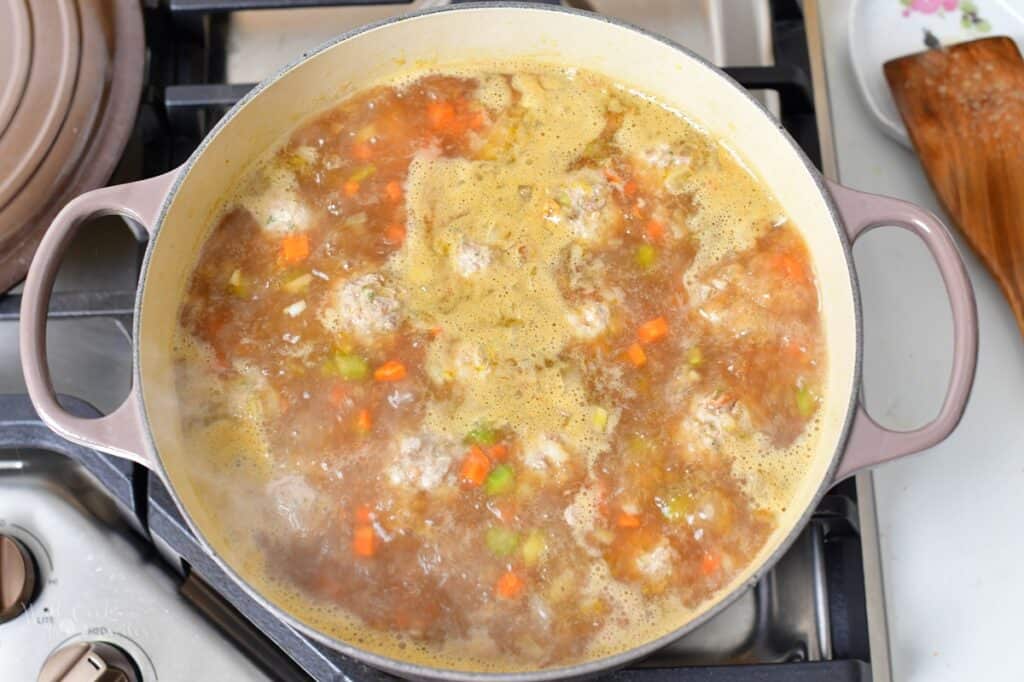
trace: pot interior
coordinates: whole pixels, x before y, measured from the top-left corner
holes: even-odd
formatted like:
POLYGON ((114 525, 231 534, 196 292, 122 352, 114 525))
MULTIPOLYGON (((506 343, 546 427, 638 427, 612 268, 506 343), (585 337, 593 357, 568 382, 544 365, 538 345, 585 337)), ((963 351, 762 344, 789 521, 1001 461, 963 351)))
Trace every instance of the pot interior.
POLYGON ((167 476, 185 512, 214 551, 261 596, 310 629, 311 634, 337 638, 372 653, 368 660, 400 672, 426 674, 424 668, 408 668, 387 659, 409 660, 430 665, 430 661, 389 650, 384 644, 356 643, 314 604, 280 588, 261 576, 259 553, 242 538, 226 537, 217 527, 218 503, 193 479, 182 435, 173 376, 172 344, 179 306, 198 251, 231 189, 253 160, 311 114, 384 77, 424 66, 471 61, 527 59, 587 68, 650 95, 680 111, 737 151, 742 162, 771 190, 802 233, 812 256, 819 284, 824 331, 828 349, 827 388, 819 415, 820 434, 816 454, 799 484, 783 518, 755 560, 728 587, 681 622, 661 625, 650 639, 698 621, 753 578, 780 549, 822 489, 841 443, 855 388, 857 345, 856 309, 846 248, 817 176, 774 121, 743 92, 698 59, 656 38, 597 17, 542 8, 491 6, 430 13, 380 25, 332 44, 287 70, 230 114, 193 156, 167 205, 145 267, 137 347, 145 415, 167 476))

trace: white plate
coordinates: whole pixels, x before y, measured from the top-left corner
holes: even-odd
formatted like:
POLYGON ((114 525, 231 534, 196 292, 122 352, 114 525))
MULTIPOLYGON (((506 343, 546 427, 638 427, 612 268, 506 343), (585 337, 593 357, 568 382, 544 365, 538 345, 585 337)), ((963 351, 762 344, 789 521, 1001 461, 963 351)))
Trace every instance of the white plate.
POLYGON ((892 59, 925 50, 925 30, 929 31, 945 45, 997 35, 1009 36, 1020 45, 1024 44, 1024 0, 854 0, 851 6, 848 38, 850 58, 863 99, 886 133, 909 148, 910 142, 884 76, 882 65, 892 59))

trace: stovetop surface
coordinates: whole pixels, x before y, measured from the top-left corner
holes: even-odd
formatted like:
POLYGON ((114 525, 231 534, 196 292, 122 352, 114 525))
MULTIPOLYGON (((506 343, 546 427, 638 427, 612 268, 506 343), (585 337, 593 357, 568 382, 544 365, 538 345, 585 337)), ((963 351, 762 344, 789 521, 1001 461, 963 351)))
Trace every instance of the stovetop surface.
MULTIPOLYGON (((177 592, 180 579, 148 542, 131 506, 131 465, 64 442, 42 425, 23 396, 0 399, 0 533, 23 544, 35 561, 37 591, 26 612, 0 626, 0 681, 34 680, 41 664, 52 651, 76 642, 100 640, 114 644, 129 655, 143 680, 256 680, 265 677, 257 664, 237 654, 229 638, 205 621, 202 615, 177 592)), ((97 414, 83 403, 74 402, 77 414, 97 414)))
MULTIPOLYGON (((106 610, 104 618, 86 617, 97 601, 126 598, 135 606, 151 606, 162 625, 140 638, 139 650, 158 661, 163 650, 202 650, 185 632, 212 633, 210 621, 230 635, 234 645, 214 634, 203 639, 226 663, 220 673, 194 677, 170 663, 155 666, 152 679, 256 679, 254 662, 274 679, 371 679, 385 676, 299 635, 252 600, 209 559, 184 523, 162 484, 140 467, 62 441, 40 423, 24 395, 17 358, 0 354, 0 390, 14 393, 0 398, 0 491, 20 480, 52 478, 40 503, 57 508, 87 489, 109 496, 106 509, 120 511, 119 517, 91 514, 109 526, 103 536, 137 535, 95 565, 79 562, 76 570, 104 565, 127 583, 124 591, 75 590, 75 607, 61 632, 107 627, 95 636, 118 637, 113 628, 128 622, 126 612, 106 610), (175 585, 195 608, 182 615, 180 598, 164 603, 131 597, 135 572, 154 583, 152 590, 163 593, 175 585), (19 467, 25 448, 48 452, 19 467), (196 613, 206 615, 206 623, 196 623, 196 613)), ((761 583, 704 626, 615 677, 622 679, 767 680, 870 680, 857 492, 852 480, 833 489, 794 546, 761 583)), ((292 54, 350 26, 396 11, 392 8, 369 8, 239 11, 223 10, 287 4, 270 0, 154 0, 146 3, 150 62, 149 85, 132 141, 113 182, 155 175, 183 161, 214 122, 250 85, 292 54), (306 35, 312 19, 324 35, 306 35), (272 49, 259 49, 260 40, 272 43, 272 49)), ((130 319, 141 249, 118 218, 93 223, 75 243, 59 278, 51 309, 50 356, 57 390, 85 398, 102 411, 113 409, 130 387, 130 319)), ((779 111, 785 125, 816 161, 820 153, 806 62, 806 47, 796 3, 759 0, 679 4, 671 10, 656 2, 593 1, 608 13, 638 12, 635 23, 652 23, 720 63, 732 64, 731 73, 749 87, 775 87, 762 101, 779 111)), ((0 297, 0 348, 16 349, 16 296, 0 297)), ((22 624, 19 630, 29 646, 44 649, 57 643, 22 624)), ((95 408, 70 397, 67 403, 84 415, 95 408)), ((40 550, 59 536, 39 531, 40 550)), ((4 675, 5 647, 0 643, 0 679, 19 679, 4 675)), ((328 0, 301 0, 306 5, 346 4, 328 0)), ((42 594, 61 595, 57 587, 45 584, 42 594)), ((14 630, 3 624, 0 636, 14 630)), ((72 506, 88 516, 90 508, 72 506)))

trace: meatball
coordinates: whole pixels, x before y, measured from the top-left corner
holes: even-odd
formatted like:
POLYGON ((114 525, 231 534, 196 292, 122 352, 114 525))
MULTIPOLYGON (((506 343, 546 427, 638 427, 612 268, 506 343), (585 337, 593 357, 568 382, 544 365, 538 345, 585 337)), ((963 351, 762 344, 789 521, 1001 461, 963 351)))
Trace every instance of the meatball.
POLYGON ((298 197, 296 178, 291 172, 283 169, 276 169, 265 173, 266 188, 243 201, 243 205, 252 215, 262 230, 277 236, 304 231, 312 226, 312 218, 308 205, 298 197))
POLYGON ((421 490, 432 490, 443 482, 448 474, 454 460, 453 456, 454 444, 442 437, 428 432, 404 437, 399 441, 398 450, 391 464, 386 471, 387 478, 392 485, 399 486, 403 485, 416 487, 421 490))
POLYGON ((485 270, 489 267, 492 261, 492 252, 490 248, 470 242, 462 242, 453 253, 454 270, 462 277, 469 277, 485 270))
POLYGON ((321 309, 319 318, 325 327, 336 333, 349 332, 364 342, 371 342, 375 337, 392 332, 397 328, 399 320, 399 307, 394 292, 378 274, 370 273, 342 282, 335 288, 328 305, 321 309))
POLYGON ((602 173, 596 169, 584 168, 570 175, 570 180, 565 185, 554 190, 553 195, 557 208, 553 207, 546 217, 551 222, 565 225, 578 241, 589 244, 597 244, 605 241, 622 219, 621 211, 614 202, 610 200, 611 187, 602 173))

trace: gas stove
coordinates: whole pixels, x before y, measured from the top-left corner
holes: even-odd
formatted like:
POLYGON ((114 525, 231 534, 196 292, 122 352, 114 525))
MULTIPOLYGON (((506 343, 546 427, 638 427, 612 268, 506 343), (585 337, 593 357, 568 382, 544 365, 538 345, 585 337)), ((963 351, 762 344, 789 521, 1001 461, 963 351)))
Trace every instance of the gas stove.
MULTIPOLYGON (((204 554, 160 481, 143 468, 64 441, 43 426, 25 396, 16 352, 18 295, 0 296, 0 457, 0 680, 342 680, 383 679, 388 677, 304 637, 252 600, 204 554)), ((888 680, 888 660, 877 558, 877 529, 870 478, 845 481, 830 491, 793 547, 764 579, 709 623, 611 678, 625 680, 888 680)), ((148 57, 145 92, 132 136, 112 183, 156 175, 184 161, 216 120, 255 83, 304 50, 355 25, 410 9, 409 5, 309 0, 148 0, 144 3, 148 57)), ((614 0, 588 0, 584 6, 647 27, 689 46, 724 67, 776 114, 812 160, 830 174, 833 160, 813 2, 804 17, 796 2, 755 0, 691 3, 614 0)), ((129 388, 131 315, 141 250, 119 217, 94 220, 75 241, 51 301, 50 360, 55 382, 67 408, 84 417, 115 408, 129 388)), ((442 3, 420 0, 415 7, 442 3)))

